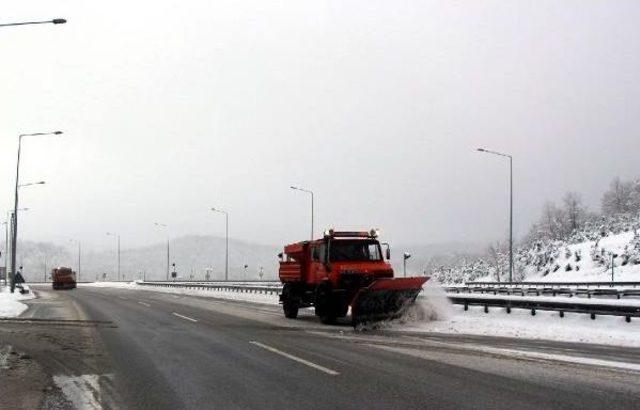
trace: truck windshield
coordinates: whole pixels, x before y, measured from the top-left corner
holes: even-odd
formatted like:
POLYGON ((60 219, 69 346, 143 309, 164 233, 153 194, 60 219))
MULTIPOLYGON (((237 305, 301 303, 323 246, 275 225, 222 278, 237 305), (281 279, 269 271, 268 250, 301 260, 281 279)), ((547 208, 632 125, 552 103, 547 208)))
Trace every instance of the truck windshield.
POLYGON ((339 261, 378 261, 382 259, 379 245, 378 242, 357 240, 353 241, 343 240, 332 241, 330 247, 330 260, 334 262, 339 261))

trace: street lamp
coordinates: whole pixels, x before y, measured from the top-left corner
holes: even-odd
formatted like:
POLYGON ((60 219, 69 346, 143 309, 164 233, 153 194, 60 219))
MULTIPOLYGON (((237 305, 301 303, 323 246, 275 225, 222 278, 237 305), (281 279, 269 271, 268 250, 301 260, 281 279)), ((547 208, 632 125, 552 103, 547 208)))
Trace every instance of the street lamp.
POLYGON ((45 181, 37 181, 39 182, 35 182, 23 184, 21 184, 17 187, 19 188, 26 187, 36 185, 41 185, 45 184, 45 181))
POLYGON ((19 178, 21 143, 23 137, 37 136, 58 135, 62 134, 62 131, 55 131, 51 132, 44 132, 25 134, 20 134, 19 138, 16 171, 15 189, 14 198, 14 220, 12 240, 11 276, 11 293, 13 293, 15 289, 15 285, 14 281, 16 261, 16 246, 17 242, 18 220, 17 210, 18 208, 18 198, 19 178))
POLYGON ((403 276, 406 277, 406 265, 407 261, 411 256, 411 254, 407 252, 404 252, 403 257, 403 276))
POLYGON ((4 281, 6 285, 8 270, 7 272, 8 251, 8 247, 9 231, 8 226, 9 228, 9 219, 8 219, 1 223, 6 226, 5 227, 5 250, 4 254, 5 260, 5 271, 3 277, 1 278, 0 279, 4 280, 4 281))
POLYGON ((481 148, 478 148, 477 151, 480 152, 499 156, 504 157, 509 159, 510 181, 510 204, 509 241, 509 281, 513 283, 513 157, 510 155, 481 148))
POLYGON ((169 281, 170 269, 170 242, 168 230, 168 225, 156 222, 154 222, 154 225, 160 227, 165 228, 167 232, 167 236, 166 261, 167 265, 166 266, 167 271, 166 274, 166 280, 169 281))
POLYGON ((81 271, 81 242, 78 240, 71 239, 68 241, 72 242, 76 242, 78 246, 78 259, 77 270, 76 281, 79 282, 80 275, 81 271))
POLYGON ((64 24, 68 21, 67 20, 62 18, 57 18, 55 19, 43 21, 24 22, 12 23, 2 23, 1 22, 0 27, 17 26, 28 25, 49 24, 53 24, 56 25, 60 24, 64 24))
POLYGON ((117 238, 117 280, 120 280, 120 236, 119 234, 107 232, 106 235, 111 236, 113 236, 117 238))
POLYGON ((291 189, 303 192, 310 194, 311 198, 311 240, 315 239, 314 238, 314 193, 310 190, 298 187, 292 186, 290 186, 291 189))
POLYGON ((226 211, 212 207, 211 210, 215 212, 221 213, 225 215, 225 281, 229 280, 228 279, 228 267, 229 245, 229 215, 226 211))

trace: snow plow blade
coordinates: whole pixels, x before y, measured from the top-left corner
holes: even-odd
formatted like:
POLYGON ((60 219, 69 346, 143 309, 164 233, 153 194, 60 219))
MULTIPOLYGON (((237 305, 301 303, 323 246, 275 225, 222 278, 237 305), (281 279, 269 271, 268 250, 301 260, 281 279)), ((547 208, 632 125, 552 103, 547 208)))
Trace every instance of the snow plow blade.
POLYGON ((399 278, 379 279, 375 281, 367 287, 360 290, 356 295, 351 303, 352 319, 352 323, 354 327, 359 325, 377 321, 393 319, 402 315, 408 306, 414 302, 417 296, 422 289, 422 286, 430 277, 411 277, 409 278, 399 278))

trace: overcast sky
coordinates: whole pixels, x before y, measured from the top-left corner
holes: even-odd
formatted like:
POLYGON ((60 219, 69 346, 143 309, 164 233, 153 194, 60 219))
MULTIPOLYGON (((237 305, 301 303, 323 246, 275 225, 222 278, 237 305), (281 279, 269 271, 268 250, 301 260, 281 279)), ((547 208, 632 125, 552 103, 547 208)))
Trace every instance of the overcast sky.
POLYGON ((515 214, 517 235, 524 234, 546 199, 559 199, 566 190, 579 191, 591 208, 598 208, 600 195, 612 177, 639 176, 640 48, 640 1, 343 1, 209 1, 116 1, 102 2, 42 0, 4 4, 1 23, 65 17, 69 24, 0 28, 0 209, 11 208, 18 134, 63 129, 63 137, 24 139, 21 182, 46 180, 47 185, 22 189, 21 204, 32 208, 21 217, 20 238, 61 242, 76 237, 96 250, 113 244, 106 231, 120 232, 123 248, 161 241, 164 235, 153 222, 168 223, 171 235, 224 233, 224 216, 207 211, 212 205, 229 210, 232 237, 276 245, 309 237, 309 197, 288 187, 296 184, 316 191, 316 233, 326 228, 380 228, 385 238, 395 243, 416 244, 450 241, 484 241, 505 237, 508 227, 508 163, 503 159, 473 152, 478 145, 514 154, 515 162, 515 214))

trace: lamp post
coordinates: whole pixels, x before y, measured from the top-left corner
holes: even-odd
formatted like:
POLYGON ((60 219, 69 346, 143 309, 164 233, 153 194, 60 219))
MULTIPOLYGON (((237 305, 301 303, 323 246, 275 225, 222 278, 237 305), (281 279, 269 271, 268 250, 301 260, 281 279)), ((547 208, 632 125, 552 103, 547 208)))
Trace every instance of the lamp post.
POLYGON ((39 21, 23 22, 11 23, 0 23, 0 27, 18 26, 29 25, 50 24, 58 25, 59 24, 64 24, 68 21, 67 20, 62 18, 51 19, 53 20, 39 21))
POLYGON ((292 186, 290 186, 291 189, 303 192, 310 194, 311 198, 311 235, 310 240, 314 240, 314 195, 313 191, 306 189, 298 187, 292 186))
POLYGON ((119 234, 107 232, 106 235, 116 237, 117 241, 117 280, 120 280, 120 236, 119 234))
POLYGON ((19 188, 26 187, 36 185, 41 185, 45 184, 45 181, 39 181, 37 182, 36 182, 21 184, 17 187, 19 188))
POLYGON ((403 257, 403 276, 406 277, 406 265, 407 261, 411 256, 411 254, 407 252, 404 252, 403 257))
POLYGON ((513 283, 513 157, 510 155, 481 148, 478 148, 477 151, 484 153, 491 154, 507 158, 509 159, 510 183, 510 198, 509 221, 509 281, 513 283))
POLYGON ((8 271, 7 272, 8 264, 7 265, 8 257, 8 233, 9 219, 8 219, 1 223, 6 226, 5 227, 5 250, 4 255, 5 259, 4 268, 4 274, 2 278, 0 278, 2 280, 4 280, 5 284, 7 283, 7 279, 8 271))
POLYGON ((78 240, 70 239, 70 242, 76 242, 78 246, 78 253, 77 270, 76 281, 79 282, 80 275, 81 271, 81 242, 78 240))
POLYGON ((19 198, 18 200, 19 177, 21 146, 21 144, 23 137, 39 136, 58 135, 62 134, 62 131, 54 131, 52 132, 44 132, 25 134, 20 134, 18 138, 18 148, 16 168, 16 174, 14 198, 14 220, 12 240, 11 274, 11 293, 13 293, 15 289, 14 276, 15 278, 16 254, 16 249, 18 226, 18 217, 17 213, 19 198))
POLYGON ((156 222, 154 222, 154 225, 158 227, 165 228, 167 232, 167 236, 166 257, 166 280, 169 281, 170 271, 170 242, 168 230, 168 225, 156 222))
POLYGON ((229 216, 228 212, 220 209, 214 208, 212 206, 211 210, 215 212, 221 213, 225 215, 225 281, 229 280, 228 279, 228 267, 229 245, 229 216))

